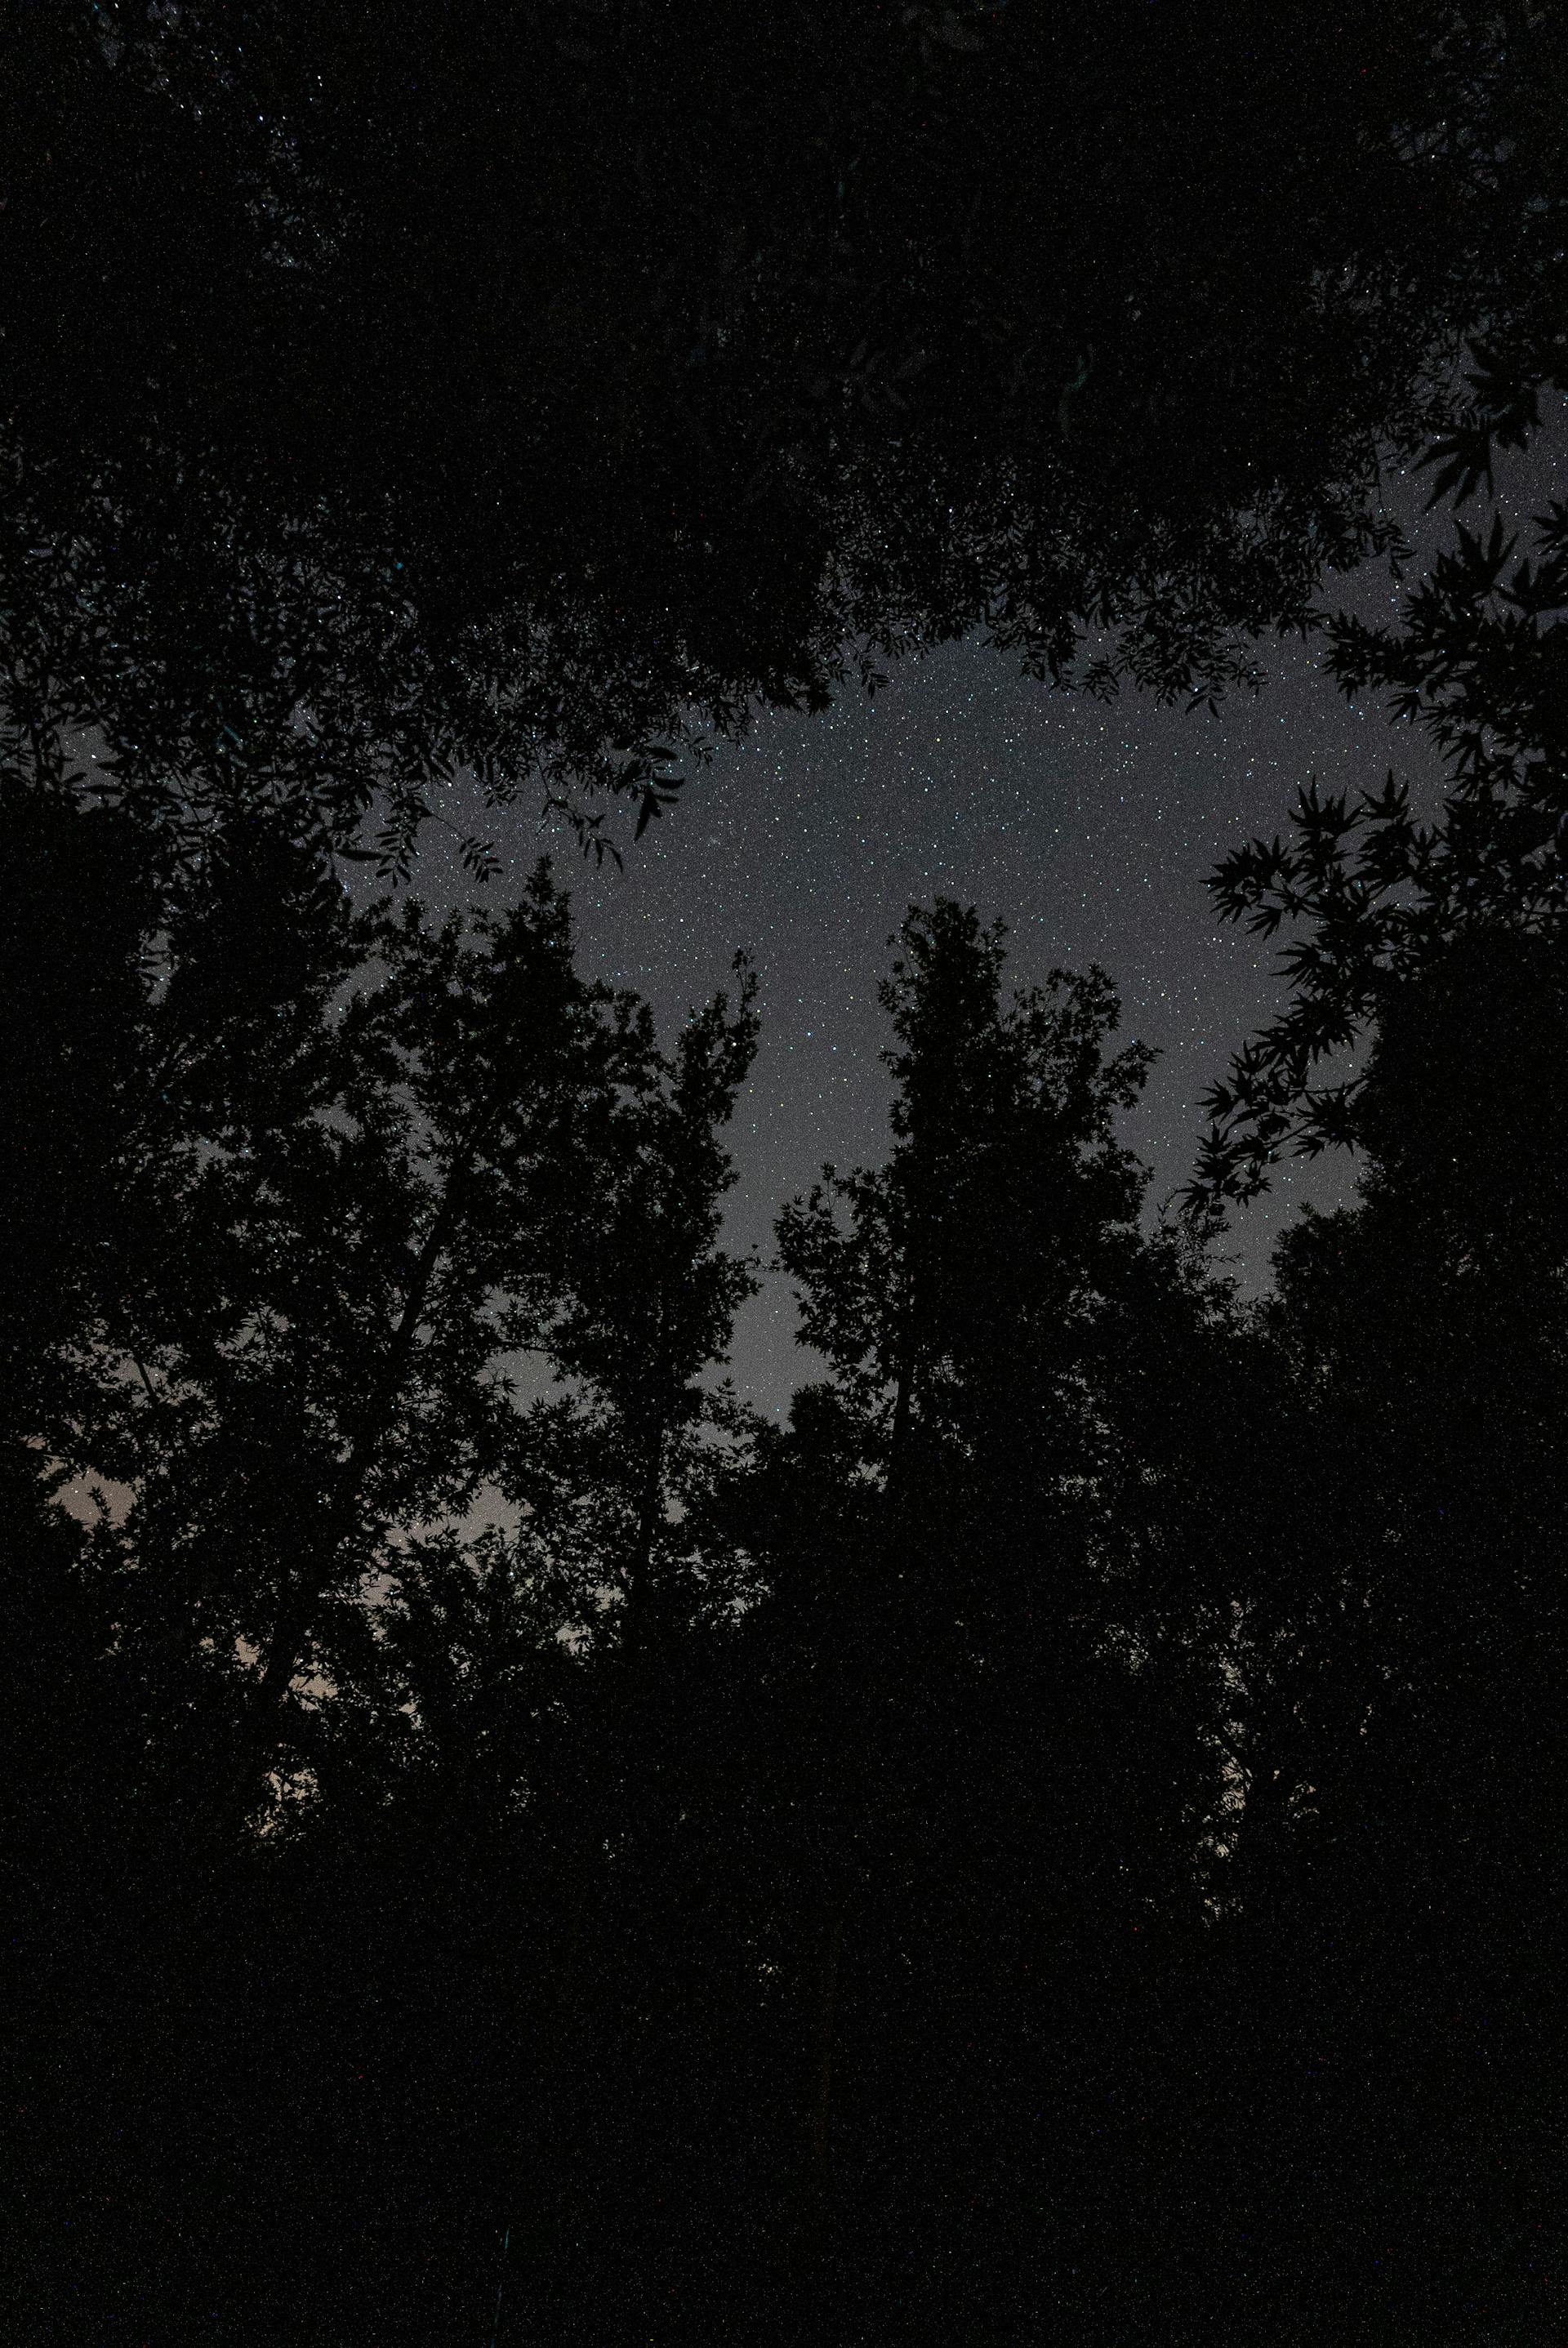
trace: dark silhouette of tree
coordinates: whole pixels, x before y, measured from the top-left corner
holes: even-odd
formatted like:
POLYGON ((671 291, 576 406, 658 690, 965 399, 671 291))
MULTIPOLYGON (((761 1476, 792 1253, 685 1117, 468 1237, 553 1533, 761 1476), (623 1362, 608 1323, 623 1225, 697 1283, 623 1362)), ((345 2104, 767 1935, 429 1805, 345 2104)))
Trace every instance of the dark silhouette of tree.
POLYGON ((1330 630, 1329 664, 1347 691, 1386 691, 1397 718, 1421 724, 1439 745, 1453 778, 1439 809, 1424 824, 1395 775, 1357 806, 1309 786, 1299 797, 1290 840, 1253 841, 1223 860, 1213 881, 1221 913, 1270 937, 1288 922, 1305 925, 1281 959, 1292 988, 1285 1010, 1234 1061, 1230 1079, 1207 1096, 1213 1120, 1200 1162, 1196 1195, 1250 1197, 1265 1185, 1268 1162, 1288 1148, 1308 1155, 1359 1141, 1355 1077, 1315 1084, 1316 1070, 1373 1033, 1384 1010, 1473 932, 1501 931, 1549 940, 1560 935, 1563 911, 1564 736, 1563 664, 1568 638, 1555 615, 1568 600, 1568 510, 1554 505, 1534 524, 1535 557, 1517 560, 1517 542, 1496 520, 1484 538, 1460 527, 1454 547, 1405 599, 1403 628, 1374 628, 1342 617, 1330 630))
POLYGON ((1560 691, 1563 515, 1540 517, 1531 560, 1500 527, 1459 536, 1389 629, 1335 623, 1330 659, 1347 687, 1391 691, 1397 714, 1429 727, 1450 767, 1446 798, 1426 823, 1395 779, 1357 807, 1304 793, 1289 842, 1253 842, 1220 869, 1221 906, 1266 934, 1295 922, 1287 1006, 1217 1087, 1199 1193, 1255 1193, 1278 1153, 1347 1145, 1358 1154, 1356 1205, 1301 1219, 1281 1242, 1268 1322, 1311 1488, 1277 1507, 1283 1556, 1301 1559, 1300 1581, 1259 1580, 1241 1659, 1250 1772, 1234 1872, 1257 1980, 1274 1984, 1253 2089, 1275 2147, 1276 2195, 1313 2213, 1298 2232, 1260 2218, 1288 2287, 1397 2327, 1422 2292, 1488 2305, 1520 2331, 1538 2321, 1562 2097, 1562 2054, 1540 1905, 1557 1897, 1560 1762, 1563 1196, 1558 1099, 1564 1038, 1560 691), (1333 2142, 1343 2186, 1328 2190, 1319 2165, 1333 2142))
MULTIPOLYGON (((749 1594, 730 1554, 704 1539, 682 1496, 720 1466, 740 1416, 732 1394, 710 1381, 727 1354, 734 1313, 757 1286, 748 1265, 719 1246, 723 1198, 735 1178, 720 1136, 756 1052, 755 982, 742 963, 736 1004, 721 994, 689 1017, 670 1056, 657 1053, 645 1010, 643 1078, 604 1135, 595 1175, 593 1241, 580 1255, 550 1335, 551 1355, 570 1395, 557 1423, 576 1536, 593 1560, 599 1619, 587 1632, 573 1770, 550 1787, 559 1809, 557 1942, 544 1994, 541 2088, 500 2175, 499 2226, 510 2238, 500 2288, 530 2322, 570 2301, 573 2203, 623 2188, 628 2226, 655 2225, 644 2129, 678 2124, 680 2064, 669 2055, 687 1995, 685 1910, 692 1887, 691 1787, 704 1782, 703 1652, 749 1594)), ((548 1515, 528 1527, 529 1546, 552 1550, 556 1530, 548 1515)))
MULTIPOLYGON (((8 848, 16 959, 3 1044, 15 1148, 9 1156, 5 1591, 16 1672, 7 1732, 5 1884, 36 1913, 24 1972, 37 1985, 34 2094, 62 2045, 80 2108, 136 2142, 141 2108, 168 2119, 168 2195, 124 2174, 94 2271, 107 2309, 125 2272, 149 2277, 139 2230, 170 2242, 164 2300, 226 2194, 249 2211, 232 2280, 266 2235, 310 2234, 310 2194, 377 2244, 427 2197, 441 2212, 424 2302, 466 2322, 495 2276, 493 2216, 538 2242, 541 2185, 593 2204, 597 2139, 629 2174, 681 1981, 676 1923, 691 1864, 675 1788, 700 1775, 688 1648, 722 1634, 747 1587, 684 1509, 682 1493, 718 1473, 739 1407, 709 1382, 751 1274, 718 1243, 729 1165, 718 1138, 756 1045, 751 979, 694 1014, 667 1056, 638 1003, 575 975, 567 905, 542 867, 511 912, 431 923, 415 904, 352 911, 320 855, 277 819, 241 812, 183 855, 75 791, 65 770, 25 805, 8 848), (269 2186, 236 2168, 273 2138, 263 2053, 241 2018, 255 1999, 303 2062, 366 2079, 387 2137, 357 2188, 323 2174, 312 2134, 356 2125, 336 2087, 288 2086, 269 2186), (387 2044, 366 2045, 353 2013, 356 1974, 388 2017, 387 2044), (651 2085, 627 2101, 616 2065, 642 2049, 651 2085), (600 2089, 592 2129, 570 2085, 583 2064, 600 2089), (483 2062, 470 2109, 453 2090, 483 2062), (257 1932, 263 1984, 245 1985, 257 1932)), ((372 2329, 406 2273, 366 2251, 323 2290, 372 2329)), ((38 2157, 67 2197, 92 2168, 51 2124, 38 2157)), ((272 2281, 243 2321, 265 2337, 281 2321, 272 2281)), ((538 2301, 538 2260, 511 2277, 519 2307, 538 2301)))
MULTIPOLYGON (((125 1497, 93 1536, 140 1628, 129 1646, 189 1666, 201 1654, 238 1697, 237 1642, 256 1656, 248 1741, 260 1757, 302 1673, 325 1666, 324 1637, 344 1594, 385 1568, 387 1529, 457 1517, 489 1488, 515 1507, 549 1477, 529 1467, 504 1365, 556 1333, 578 1368, 606 1346, 615 1277, 596 1265, 660 1116, 689 1138, 665 1184, 693 1236, 667 1232, 655 1259, 673 1283, 661 1442, 686 1440, 692 1363, 741 1292, 725 1260, 702 1255, 695 1121, 728 1098, 746 1065, 750 1027, 714 1008, 687 1031, 668 1107, 646 1014, 573 975, 565 905, 542 873, 511 914, 431 927, 415 908, 353 916, 315 855, 253 816, 210 837, 197 867, 155 874, 156 850, 112 811, 82 811, 57 793, 24 806, 11 857, 16 982, 8 994, 7 1060, 17 1145, 8 1162, 8 1441, 24 1480, 109 1478, 125 1497), (380 976, 342 1001, 345 982, 380 961, 380 976)), ((629 1417, 635 1347, 624 1344, 615 1370, 600 1364, 629 1417)), ((645 1461, 632 1516, 644 1550, 654 1541, 645 1461)))
POLYGON ((1042 2242, 1031 2191, 1074 2195, 1035 2123, 1043 2096, 1066 2134, 1081 2081, 1048 2083, 1054 2062, 1096 2071, 1087 1969, 1118 1980, 1140 1933, 1197 1929, 1202 1822, 1220 1797, 1214 1669, 1197 1652, 1215 1591, 1194 1576, 1175 1469, 1202 1470, 1168 1426, 1156 1454, 1129 1457, 1175 1364, 1202 1365, 1216 1311, 1172 1241, 1146 1242, 1137 1226, 1145 1177, 1116 1137, 1114 1117, 1136 1098, 1150 1055, 1108 1050, 1118 1005, 1099 972, 1002 999, 1002 933, 946 901, 908 919, 883 999, 895 1028, 893 1147, 883 1170, 829 1179, 779 1220, 780 1257, 801 1288, 803 1336, 828 1357, 830 1381, 799 1395, 789 1432, 763 1439, 738 1531, 774 1593, 758 1618, 763 1679, 752 1746, 780 1871, 760 1941, 770 1969, 795 1975, 801 2188, 826 2339, 861 2319, 912 2257, 900 2286, 953 2322, 994 2321, 1042 2242))
POLYGON ((1277 1488, 1274 1542, 1296 1572, 1259 1579, 1238 1661, 1249 1776, 1233 1867, 1238 1971, 1230 2011, 1252 2020, 1243 2138, 1253 2150, 1235 2193, 1280 2299, 1412 2338, 1421 2307, 1482 2305, 1522 2337, 1544 2319, 1555 2240, 1563 2069, 1555 1983, 1541 1909, 1560 1897, 1563 1445, 1562 1183, 1554 1105, 1563 1038, 1560 958, 1541 936, 1476 928, 1387 998, 1356 1102, 1361 1169, 1354 1208, 1303 1217, 1282 1241, 1269 1325, 1287 1375, 1281 1420, 1296 1427, 1302 1481, 1277 1488))
POLYGON ((1203 697, 1245 672, 1248 638, 1306 623, 1320 576, 1387 542, 1377 452, 1439 448, 1439 484, 1463 486, 1530 428, 1542 386, 1560 381, 1563 170, 1552 100, 1563 64, 1557 13, 1517 0, 1479 15, 1444 0, 1365 0, 1322 23, 1274 9, 835 5, 749 12, 577 0, 556 9, 223 1, 159 8, 10 0, 0 247, 13 299, 0 374, 6 447, 7 691, 105 729, 119 781, 140 798, 253 792, 279 778, 345 837, 375 808, 394 864, 450 770, 470 764, 494 794, 612 786, 655 815, 690 756, 758 705, 819 707, 850 674, 980 626, 1040 674, 1203 697), (1481 344, 1471 385, 1453 377, 1467 336, 1481 344))

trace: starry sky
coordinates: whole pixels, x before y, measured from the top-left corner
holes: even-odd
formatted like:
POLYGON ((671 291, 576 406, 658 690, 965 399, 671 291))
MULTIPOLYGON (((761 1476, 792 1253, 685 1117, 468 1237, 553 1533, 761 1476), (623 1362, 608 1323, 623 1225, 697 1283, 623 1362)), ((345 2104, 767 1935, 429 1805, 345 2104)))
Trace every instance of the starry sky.
MULTIPOLYGON (((1219 857, 1251 835, 1283 830, 1296 788, 1313 775, 1329 791, 1376 787, 1392 764, 1427 798, 1439 773, 1425 737, 1341 696, 1298 639, 1259 647, 1263 687, 1209 716, 1127 694, 1110 705, 1050 691, 976 638, 904 665, 873 700, 848 696, 823 716, 769 715, 688 782, 676 809, 625 853, 624 873, 585 864, 561 820, 454 803, 453 818, 480 824, 519 875, 548 850, 573 891, 582 968, 645 995, 668 1039, 689 1007, 725 983, 735 949, 749 952, 761 977, 762 1046, 729 1136, 738 1177, 729 1216, 730 1242, 770 1257, 773 1214, 830 1159, 841 1168, 879 1162, 885 1148, 887 1024, 875 997, 893 932, 910 904, 949 895, 1007 922, 1011 974, 1021 983, 1098 961, 1119 985, 1125 1037, 1146 1041, 1161 1056, 1124 1135, 1152 1171, 1151 1209, 1191 1174, 1202 1092, 1282 998, 1277 946, 1220 923, 1204 882, 1219 857)), ((788 1284, 773 1275, 738 1323, 730 1366, 739 1390, 766 1412, 779 1413, 812 1366, 797 1344, 788 1284)), ((1346 1160, 1285 1164, 1272 1196, 1236 1215, 1229 1248, 1244 1290, 1265 1285, 1273 1238, 1305 1200, 1330 1206, 1349 1192, 1346 1160)), ((471 894, 449 835, 431 835, 415 884, 433 904, 460 903, 471 894)), ((1369 566, 1324 597, 1370 617, 1391 614, 1397 592, 1386 564, 1369 566)), ((1407 584, 1451 526, 1442 515, 1420 525, 1414 482, 1396 480, 1390 495, 1418 545, 1407 584)), ((1509 497, 1534 511, 1555 487, 1554 458, 1540 442, 1509 497)))

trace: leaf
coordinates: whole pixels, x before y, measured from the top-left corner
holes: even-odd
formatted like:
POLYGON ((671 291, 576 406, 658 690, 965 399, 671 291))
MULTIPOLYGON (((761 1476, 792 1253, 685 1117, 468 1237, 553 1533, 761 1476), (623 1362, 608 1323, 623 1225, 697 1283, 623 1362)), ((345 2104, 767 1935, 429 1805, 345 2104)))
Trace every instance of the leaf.
POLYGON ((659 819, 662 814, 662 806, 658 795, 650 787, 644 790, 634 836, 634 839, 640 839, 651 822, 659 819))

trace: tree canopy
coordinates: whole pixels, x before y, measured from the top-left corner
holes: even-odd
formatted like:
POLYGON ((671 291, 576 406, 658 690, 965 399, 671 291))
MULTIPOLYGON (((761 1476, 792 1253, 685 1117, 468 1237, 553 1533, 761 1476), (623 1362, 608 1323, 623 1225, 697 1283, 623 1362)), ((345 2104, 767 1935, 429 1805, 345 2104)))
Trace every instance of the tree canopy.
POLYGON ((1135 1123, 1150 1059, 1099 968, 1009 990, 1004 928, 946 899, 910 908, 882 988, 892 1096, 882 1157, 782 1205, 773 1229, 814 1361, 779 1425, 725 1383, 729 1333, 759 1269, 726 1244, 727 1128, 759 1042, 748 963, 663 1043, 646 1004, 578 970, 569 902, 547 865, 489 912, 354 894, 341 856, 405 867, 437 782, 465 759, 497 798, 538 783, 600 839, 594 788, 665 802, 681 761, 760 703, 817 706, 851 675, 977 624, 1049 679, 1209 695, 1239 675, 1249 633, 1306 622, 1324 573, 1386 539, 1378 452, 1429 456, 1435 496, 1468 504, 1563 374, 1562 13, 1393 0, 1334 12, 793 0, 769 10, 396 0, 1 0, 12 69, 0 90, 0 1860, 8 1992, 0 2261, 27 2338, 247 2343, 934 2348, 1065 2338, 1119 2348, 1452 2347, 1558 2337, 1564 2225, 1563 1529, 1568 1505, 1566 513, 1462 530, 1387 624, 1324 621, 1333 673, 1432 733, 1449 780, 1429 811, 1394 778, 1355 805, 1306 788, 1284 838, 1240 846, 1214 877, 1221 911, 1289 940, 1284 1006, 1218 1086, 1188 1217, 1150 1220, 1135 1123), (1216 1257, 1226 1202, 1263 1188, 1281 1150, 1353 1150, 1351 1200, 1284 1231, 1272 1294, 1245 1303, 1216 1257))
POLYGON ((926 2343, 1033 2336, 1045 2307, 1118 2344, 1303 2339, 1326 2306, 1344 2337, 1469 2343, 1480 2296, 1522 2338, 1553 2302, 1563 2079, 1552 1931, 1560 1900, 1563 1281, 1561 941, 1526 904, 1437 941, 1377 1004, 1355 1119, 1364 1173, 1354 1205, 1286 1233, 1274 1299, 1243 1309, 1190 1225, 1146 1226, 1128 1132, 1148 1064, 1098 970, 1007 993, 1003 932, 952 901, 911 909, 882 991, 894 1086, 885 1158, 784 1207, 776 1232, 819 1363, 781 1427, 746 1409, 717 1375, 752 1270, 723 1246, 724 1129, 758 1037, 748 976, 660 1045, 645 1006, 577 974, 567 904, 545 870, 507 912, 432 922, 414 906, 351 908, 322 850, 252 815, 157 870, 154 840, 62 779, 12 830, 0 1043, 6 1101, 0 1593, 8 1630, 0 1852, 21 2001, 3 2249, 39 2328, 261 2341, 510 2339, 926 2343))
POLYGON ((620 788, 655 813, 683 760, 758 705, 820 706, 849 675, 978 627, 1043 675, 1203 696, 1245 671, 1249 638, 1305 623, 1323 576, 1388 541, 1378 463, 1443 443, 1449 480, 1476 478, 1562 373, 1562 16, 1522 0, 1478 12, 1453 0, 1359 0, 1331 14, 1257 5, 1171 8, 800 0, 754 11, 595 0, 532 6, 190 0, 162 8, 8 0, 0 251, 9 292, 0 375, 5 482, 0 586, 12 703, 102 728, 124 784, 139 793, 299 792, 346 838, 374 805, 394 861, 436 778, 468 761, 492 792, 620 788), (1471 386, 1455 373, 1468 339, 1484 349, 1471 386))
POLYGON ((1328 627, 1328 663, 1346 689, 1386 692, 1396 718, 1428 731, 1449 767, 1449 786, 1426 821, 1392 768, 1380 790, 1323 797, 1310 782, 1299 794, 1288 837, 1244 843, 1223 860, 1211 882, 1222 914, 1265 937, 1288 932, 1281 970, 1291 984, 1285 1006, 1234 1059, 1229 1076, 1205 1096, 1212 1121, 1201 1155, 1195 1198, 1255 1197, 1279 1155, 1383 1141, 1359 1113, 1363 1082, 1346 1056, 1370 1041, 1432 982, 1452 1014, 1452 971, 1468 966, 1478 987, 1491 958, 1501 973, 1511 970, 1528 938, 1542 973, 1562 964, 1568 831, 1568 705, 1563 696, 1568 630, 1559 616, 1568 601, 1568 510, 1555 502, 1531 525, 1532 555, 1496 517, 1484 535, 1459 526, 1455 543, 1405 597, 1399 624, 1374 627, 1342 615, 1328 627))

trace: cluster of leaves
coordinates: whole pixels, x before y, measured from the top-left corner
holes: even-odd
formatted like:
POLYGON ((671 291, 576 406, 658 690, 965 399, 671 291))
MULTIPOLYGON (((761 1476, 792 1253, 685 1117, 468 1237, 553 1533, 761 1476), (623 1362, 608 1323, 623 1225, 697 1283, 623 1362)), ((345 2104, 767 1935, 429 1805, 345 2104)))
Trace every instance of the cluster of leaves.
POLYGON ((110 1643, 126 1673, 155 1670, 151 1709, 194 1670, 215 1721, 252 1714, 237 1770, 273 1747, 304 1684, 340 1678, 339 1640, 361 1653, 364 1592, 409 1576, 420 1587, 475 1509, 497 1528, 482 1555, 509 1587, 535 1574, 588 1621, 657 1571, 668 1480, 722 1419, 723 1405, 697 1385, 751 1279, 719 1246, 717 1203, 731 1176, 717 1136, 755 1048, 749 979, 734 1011, 718 996, 661 1056, 645 1005, 575 975, 567 907, 543 867, 510 912, 430 923, 414 902, 353 911, 318 852, 252 809, 208 835, 199 859, 159 865, 167 844, 83 798, 60 775, 11 805, 5 1077, 17 1128, 5 1180, 5 1443, 56 1490, 102 1486, 89 1567, 119 1610, 110 1643), (549 1370, 573 1389, 552 1402, 549 1370))
POLYGON ((1568 510, 1555 503, 1533 523, 1532 554, 1495 519, 1485 536, 1464 529, 1404 599, 1400 625, 1377 627, 1343 615, 1328 624, 1327 666, 1346 692, 1387 695, 1396 719, 1421 726, 1435 740, 1452 778, 1439 808, 1423 823, 1396 776, 1356 804, 1307 785, 1299 797, 1289 839, 1253 840, 1222 861, 1212 884, 1221 913, 1266 938, 1290 923, 1302 926, 1281 960, 1291 991, 1287 1007, 1233 1062, 1229 1081, 1212 1087, 1204 1102, 1212 1118, 1194 1186, 1199 1198, 1253 1196, 1267 1184, 1269 1165, 1285 1149, 1309 1154, 1358 1141, 1359 1077, 1314 1083, 1315 1072, 1364 1040, 1403 991, 1421 982, 1460 942, 1479 933, 1538 936, 1561 951, 1568 904, 1568 510))
POLYGON ((915 7, 804 0, 758 12, 639 0, 388 6, 11 2, 0 253, 14 297, 0 355, 0 602, 11 685, 103 728, 108 774, 139 798, 287 791, 396 869, 461 767, 498 800, 537 788, 575 811, 589 848, 609 850, 595 790, 629 797, 645 824, 688 767, 760 705, 812 708, 902 654, 980 627, 1041 676, 1205 698, 1248 674, 1248 639, 1306 622, 1321 576, 1389 541, 1377 458, 1450 436, 1443 480, 1469 481, 1557 375, 1564 185, 1546 93, 1561 85, 1561 17, 1524 0, 1478 14, 1445 0, 1360 0, 1328 26, 1270 7, 915 7), (1465 335, 1490 337, 1473 398, 1449 382, 1465 335))

